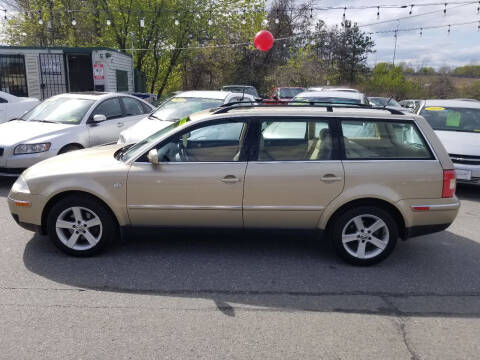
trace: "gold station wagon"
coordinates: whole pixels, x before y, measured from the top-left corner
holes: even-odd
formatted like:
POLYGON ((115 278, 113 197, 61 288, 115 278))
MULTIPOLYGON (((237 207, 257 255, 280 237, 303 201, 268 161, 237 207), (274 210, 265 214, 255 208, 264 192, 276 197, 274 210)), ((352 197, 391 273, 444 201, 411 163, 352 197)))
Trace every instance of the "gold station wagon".
POLYGON ((344 260, 357 265, 368 265, 381 261, 393 251, 397 240, 444 230, 452 223, 458 211, 459 202, 455 195, 455 176, 453 164, 431 127, 422 117, 393 110, 342 106, 244 106, 223 107, 198 113, 174 123, 135 145, 112 145, 77 151, 46 160, 27 169, 14 184, 8 197, 10 210, 15 220, 25 228, 47 234, 57 247, 72 255, 90 255, 98 252, 121 234, 126 227, 148 226, 155 227, 312 230, 324 234, 332 241, 337 252, 344 260))

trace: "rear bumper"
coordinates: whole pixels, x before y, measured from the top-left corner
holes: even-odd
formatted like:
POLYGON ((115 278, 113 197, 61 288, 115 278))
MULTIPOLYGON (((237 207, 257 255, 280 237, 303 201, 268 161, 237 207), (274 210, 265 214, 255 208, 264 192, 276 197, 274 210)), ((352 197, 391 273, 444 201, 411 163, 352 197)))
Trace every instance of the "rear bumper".
POLYGON ((405 233, 404 240, 414 237, 431 234, 433 233, 440 232, 448 228, 448 227, 452 224, 448 223, 447 224, 425 225, 416 226, 410 227, 405 229, 405 233))

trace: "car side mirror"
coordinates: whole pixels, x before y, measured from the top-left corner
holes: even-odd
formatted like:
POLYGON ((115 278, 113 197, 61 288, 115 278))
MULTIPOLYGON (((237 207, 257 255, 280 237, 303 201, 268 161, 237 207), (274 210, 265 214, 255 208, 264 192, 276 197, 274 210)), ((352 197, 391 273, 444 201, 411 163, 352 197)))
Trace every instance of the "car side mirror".
POLYGON ((158 153, 157 149, 151 149, 148 153, 147 157, 149 161, 152 165, 158 165, 159 163, 158 157, 158 153))
POLYGON ((101 122, 107 120, 107 117, 105 115, 101 114, 97 114, 93 116, 93 122, 101 122))

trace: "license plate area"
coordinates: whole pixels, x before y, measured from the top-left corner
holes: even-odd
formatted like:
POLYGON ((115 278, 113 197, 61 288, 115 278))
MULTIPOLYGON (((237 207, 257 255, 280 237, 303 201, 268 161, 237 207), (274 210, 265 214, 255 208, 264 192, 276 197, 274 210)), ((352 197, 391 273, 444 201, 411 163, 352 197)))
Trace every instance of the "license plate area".
POLYGON ((456 178, 459 180, 471 180, 472 176, 471 175, 471 171, 469 170, 457 169, 455 170, 456 176, 456 178))

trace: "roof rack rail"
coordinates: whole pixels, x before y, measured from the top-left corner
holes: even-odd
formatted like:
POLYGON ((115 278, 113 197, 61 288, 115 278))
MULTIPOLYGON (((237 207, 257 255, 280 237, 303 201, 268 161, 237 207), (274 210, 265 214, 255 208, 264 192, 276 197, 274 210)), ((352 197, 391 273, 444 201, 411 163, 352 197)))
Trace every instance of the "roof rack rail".
POLYGON ((399 110, 386 107, 372 106, 368 104, 346 104, 325 102, 307 101, 291 101, 287 103, 281 104, 273 104, 265 103, 258 101, 245 101, 241 102, 234 102, 226 104, 221 105, 218 107, 211 110, 212 114, 221 114, 226 113, 232 110, 240 108, 258 108, 269 107, 276 108, 288 106, 293 106, 291 104, 299 104, 296 106, 304 106, 306 105, 324 107, 326 108, 327 112, 333 112, 333 108, 352 108, 350 109, 358 108, 376 110, 380 110, 389 111, 393 115, 405 115, 405 113, 399 110))

